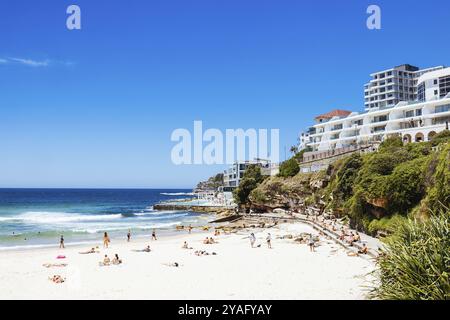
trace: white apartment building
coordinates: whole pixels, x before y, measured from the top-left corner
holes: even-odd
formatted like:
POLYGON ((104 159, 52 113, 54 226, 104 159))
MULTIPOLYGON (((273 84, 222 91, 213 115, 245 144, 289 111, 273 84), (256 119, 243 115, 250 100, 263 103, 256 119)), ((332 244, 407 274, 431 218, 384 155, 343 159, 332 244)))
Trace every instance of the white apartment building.
POLYGON ((250 165, 256 165, 260 167, 262 175, 276 175, 278 172, 278 164, 272 164, 270 160, 257 159, 252 161, 240 161, 236 162, 232 165, 228 169, 224 171, 224 186, 223 191, 230 191, 239 186, 240 182, 243 177, 245 172, 250 165))
MULTIPOLYGON (((381 142, 386 137, 392 135, 400 135, 405 143, 412 142, 429 141, 434 134, 449 128, 450 118, 450 68, 437 67, 423 70, 407 71, 421 75, 415 79, 416 83, 412 85, 415 101, 399 101, 394 105, 373 107, 369 106, 366 111, 361 113, 342 110, 335 110, 330 113, 316 117, 316 124, 308 130, 309 140, 305 145, 311 147, 314 152, 333 150, 369 144, 375 142, 381 142)), ((405 64, 404 69, 412 69, 405 64)), ((394 68, 393 70, 400 71, 394 68)))
POLYGON ((407 64, 406 64, 389 69, 374 73, 370 75, 372 79, 364 87, 365 110, 370 110, 376 108, 383 108, 397 105, 400 101, 416 101, 418 98, 418 83, 419 79, 423 74, 434 71, 444 69, 444 66, 440 66, 424 69, 418 69, 420 68, 407 64))

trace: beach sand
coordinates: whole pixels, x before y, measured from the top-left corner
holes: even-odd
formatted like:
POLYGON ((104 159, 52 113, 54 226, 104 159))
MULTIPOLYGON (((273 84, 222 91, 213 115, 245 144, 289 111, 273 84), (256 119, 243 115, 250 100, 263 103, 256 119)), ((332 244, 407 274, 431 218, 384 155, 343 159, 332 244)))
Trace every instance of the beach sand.
POLYGON ((53 248, 7 251, 0 252, 0 299, 365 299, 370 278, 367 274, 374 270, 374 263, 367 257, 349 257, 346 250, 330 240, 321 239, 321 244, 312 254, 306 244, 300 244, 291 239, 276 239, 280 236, 305 232, 317 234, 310 226, 300 223, 282 225, 267 229, 249 229, 230 234, 213 237, 220 243, 211 245, 202 244, 205 236, 212 236, 213 232, 189 234, 185 231, 153 241, 146 239, 133 239, 129 244, 124 240, 113 240, 109 249, 102 249, 101 239, 98 244, 101 253, 82 255, 77 252, 91 249, 91 245, 68 247, 64 249, 53 248), (111 259, 116 252, 123 261, 123 265, 100 267, 99 263, 107 253, 111 259), (248 236, 251 231, 255 233, 260 248, 251 248, 248 236), (56 284, 47 278, 56 274, 67 278, 66 283, 56 284), (214 252, 218 255, 200 256, 193 255, 196 249, 214 252), (68 263, 67 267, 44 268, 43 263, 68 263), (151 245, 152 253, 133 252, 132 249, 143 249, 147 244, 151 245), (265 240, 268 231, 272 234, 272 249, 268 249, 265 240), (181 249, 185 240, 194 250, 181 249), (164 264, 178 262, 180 267, 170 267, 164 264), (65 255, 66 259, 56 259, 56 255, 65 255))

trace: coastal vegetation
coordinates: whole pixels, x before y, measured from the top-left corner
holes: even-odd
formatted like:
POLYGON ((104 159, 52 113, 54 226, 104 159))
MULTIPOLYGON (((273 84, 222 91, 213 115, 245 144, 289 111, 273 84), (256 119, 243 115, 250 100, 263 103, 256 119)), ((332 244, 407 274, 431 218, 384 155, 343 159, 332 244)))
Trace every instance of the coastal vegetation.
POLYGON ((446 130, 434 136, 431 141, 425 142, 404 144, 400 137, 389 137, 381 144, 376 152, 368 153, 355 153, 336 161, 325 170, 312 173, 302 173, 292 167, 298 166, 301 158, 296 156, 280 165, 280 175, 263 180, 256 187, 252 184, 252 189, 246 198, 246 205, 257 211, 268 211, 279 208, 301 212, 310 206, 348 222, 351 227, 373 236, 382 237, 385 245, 378 259, 379 284, 373 289, 372 298, 383 299, 431 299, 446 300, 450 298, 450 159, 450 131, 446 130))
POLYGON ((445 131, 441 134, 436 136, 433 141, 404 145, 399 137, 388 138, 380 146, 378 152, 364 155, 356 154, 337 162, 333 166, 329 184, 325 190, 326 207, 339 215, 346 215, 350 218, 350 226, 374 235, 378 233, 392 233, 398 221, 405 219, 408 215, 412 217, 424 218, 429 215, 429 209, 435 208, 440 204, 448 204, 450 200, 450 169, 449 165, 450 147, 448 135, 445 131))
POLYGON ((243 177, 240 182, 239 187, 234 190, 233 195, 237 204, 242 207, 248 208, 250 203, 249 202, 249 195, 260 183, 264 181, 266 177, 262 175, 260 167, 256 165, 250 165, 245 172, 243 177))
POLYGON ((281 165, 279 175, 261 181, 256 187, 254 183, 251 189, 242 200, 253 209, 262 211, 277 208, 300 211, 308 206, 314 206, 330 212, 337 217, 348 219, 351 227, 375 236, 393 233, 397 225, 408 217, 427 218, 431 209, 437 208, 440 204, 449 205, 450 199, 450 131, 443 131, 428 142, 404 144, 400 137, 390 137, 380 145, 377 152, 365 154, 355 153, 336 161, 326 170, 313 173, 299 173, 299 164, 295 156, 281 165))
POLYGON ((286 178, 295 176, 299 171, 300 169, 298 163, 298 162, 295 158, 291 158, 291 159, 284 161, 280 166, 280 170, 279 175, 286 178))
POLYGON ((372 298, 382 299, 409 300, 446 300, 450 299, 450 214, 449 209, 445 207, 436 214, 432 214, 427 220, 410 219, 398 224, 397 231, 391 236, 385 240, 385 248, 378 259, 379 273, 379 282, 372 292, 372 298))
POLYGON ((202 181, 198 183, 195 189, 198 190, 216 190, 220 187, 224 185, 224 177, 223 173, 219 173, 209 178, 205 181, 202 181))

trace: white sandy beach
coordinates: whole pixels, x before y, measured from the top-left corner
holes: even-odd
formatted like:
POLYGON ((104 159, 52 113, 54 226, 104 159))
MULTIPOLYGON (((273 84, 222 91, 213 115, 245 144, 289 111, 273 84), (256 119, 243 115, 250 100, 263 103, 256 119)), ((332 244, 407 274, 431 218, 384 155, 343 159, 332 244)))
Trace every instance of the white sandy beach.
POLYGON ((284 224, 268 229, 253 229, 215 237, 219 244, 207 245, 201 243, 206 236, 212 236, 213 232, 188 234, 184 230, 177 236, 165 237, 157 240, 135 239, 130 242, 113 240, 109 249, 103 249, 99 240, 100 253, 82 255, 77 252, 89 249, 90 245, 71 247, 62 250, 54 248, 8 251, 0 252, 0 299, 365 299, 369 283, 367 274, 373 270, 375 264, 367 257, 348 257, 344 248, 322 237, 320 246, 312 254, 307 246, 287 239, 277 239, 277 236, 305 232, 318 233, 307 224, 284 224), (116 252, 123 260, 123 264, 116 266, 100 267, 98 263, 106 253, 111 259, 116 252), (251 248, 247 235, 253 231, 257 237, 257 243, 262 244, 260 248, 251 248), (47 279, 56 274, 66 277, 67 281, 62 284, 55 284, 47 279), (268 249, 264 241, 268 231, 272 234, 273 249, 268 249), (44 268, 43 263, 68 263, 67 267, 44 268), (200 256, 193 255, 196 249, 206 250, 218 255, 200 256), (144 248, 148 243, 153 251, 149 253, 131 251, 144 248), (185 240, 194 250, 180 249, 185 240), (164 264, 178 262, 180 267, 169 267, 164 264), (66 259, 57 260, 56 255, 65 255, 66 259))

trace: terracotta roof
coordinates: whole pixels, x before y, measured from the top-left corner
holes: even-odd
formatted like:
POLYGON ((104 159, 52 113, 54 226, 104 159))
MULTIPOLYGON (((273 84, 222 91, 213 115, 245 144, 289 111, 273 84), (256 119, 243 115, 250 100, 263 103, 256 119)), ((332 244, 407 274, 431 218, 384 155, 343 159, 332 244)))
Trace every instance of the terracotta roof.
POLYGON ((315 117, 315 119, 330 119, 337 116, 340 117, 345 117, 352 113, 351 111, 341 110, 337 109, 330 112, 315 117))

